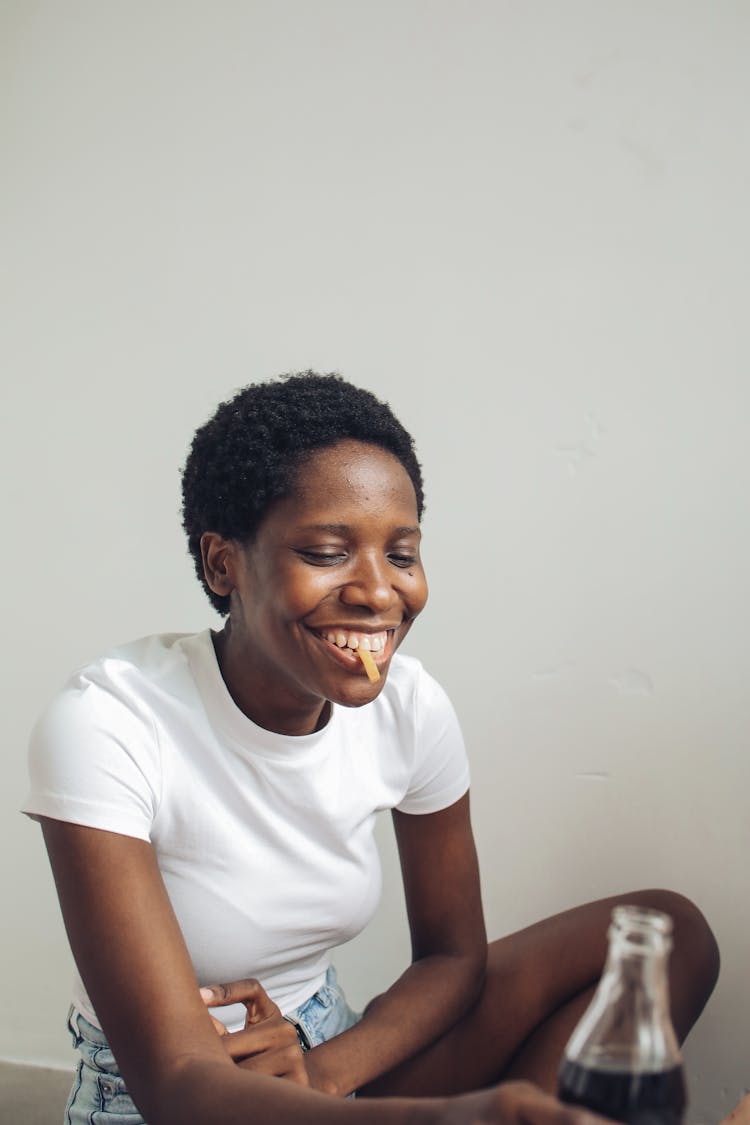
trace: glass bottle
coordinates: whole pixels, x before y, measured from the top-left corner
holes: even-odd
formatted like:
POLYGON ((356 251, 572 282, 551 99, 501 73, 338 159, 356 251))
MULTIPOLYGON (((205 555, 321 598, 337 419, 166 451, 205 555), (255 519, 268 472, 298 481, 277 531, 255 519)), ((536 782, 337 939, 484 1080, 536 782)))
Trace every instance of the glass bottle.
POLYGON ((604 972, 592 1001, 574 1031, 564 1051, 559 1074, 559 1096, 562 1101, 578 1103, 602 1115, 632 1125, 681 1125, 686 1099, 682 1059, 670 1016, 667 965, 671 944, 672 921, 669 916, 658 911, 621 904, 614 908, 609 932, 609 949, 604 972))

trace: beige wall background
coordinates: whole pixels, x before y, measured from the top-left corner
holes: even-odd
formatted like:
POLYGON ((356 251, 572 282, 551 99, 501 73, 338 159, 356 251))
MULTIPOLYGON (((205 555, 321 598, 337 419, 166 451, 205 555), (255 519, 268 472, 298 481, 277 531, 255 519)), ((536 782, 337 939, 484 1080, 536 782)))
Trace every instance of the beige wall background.
MULTIPOLYGON (((741 0, 306 0, 179 2, 168 0, 5 0, 0 8, 3 267, 4 701, 0 1058, 71 1065, 65 1029, 70 961, 38 828, 17 814, 25 789, 25 741, 36 714, 73 667, 116 643, 147 632, 201 629, 215 620, 193 577, 179 528, 179 470, 193 429, 237 386, 297 368, 335 369, 388 399, 417 437, 427 479, 426 552, 433 600, 408 644, 450 691, 462 719, 473 764, 475 818, 489 926, 495 936, 572 903, 640 885, 669 885, 697 899, 713 922, 724 953, 722 981, 686 1049, 693 1123, 715 1121, 750 1085, 748 1009, 748 535, 750 170, 748 128, 750 7, 741 0)), ((408 954, 397 869, 386 822, 381 835, 389 884, 375 925, 336 959, 356 1004, 389 982, 408 954)))

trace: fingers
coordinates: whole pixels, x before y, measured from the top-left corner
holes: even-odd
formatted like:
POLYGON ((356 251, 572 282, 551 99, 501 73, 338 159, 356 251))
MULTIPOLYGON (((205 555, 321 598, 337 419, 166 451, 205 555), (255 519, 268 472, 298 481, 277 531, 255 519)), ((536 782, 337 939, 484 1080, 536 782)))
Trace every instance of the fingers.
POLYGON ((495 1092, 497 1108, 501 1111, 501 1120, 505 1121, 520 1122, 524 1125, 595 1125, 589 1119, 591 1115, 577 1107, 561 1103, 555 1098, 528 1082, 509 1082, 498 1087, 495 1092))
POLYGON ((293 1047, 302 1054, 295 1026, 279 1015, 242 1030, 226 1034, 223 1038, 224 1046, 231 1058, 237 1061, 266 1052, 280 1050, 293 1047))
POLYGON ((267 1052, 244 1059, 237 1064, 241 1067, 272 1076, 285 1078, 305 1086, 310 1086, 309 1078, 305 1063, 305 1058, 298 1043, 281 1049, 267 1052))
POLYGON ((214 1028, 214 1029, 221 1038, 229 1034, 227 1027, 219 1020, 209 1013, 209 1017, 214 1028))
POLYGON ((231 1058, 243 1068, 274 1076, 287 1078, 303 1085, 309 1085, 309 1077, 295 1027, 289 1022, 280 1016, 268 1019, 254 1026, 225 1036, 222 1041, 231 1058))
POLYGON ((244 1029, 236 1032, 229 1032, 221 1022, 211 1015, 212 1022, 230 1057, 243 1068, 273 1076, 286 1078, 302 1085, 309 1086, 309 1079, 295 1027, 282 1017, 279 1009, 255 978, 205 986, 199 991, 206 1006, 217 1007, 241 1003, 248 1009, 244 1029))
POLYGON ((246 1026, 251 1025, 280 1014, 279 1010, 265 991, 259 981, 253 978, 249 978, 231 982, 206 986, 200 989, 201 996, 207 1006, 216 1007, 239 1003, 244 1004, 247 1010, 246 1026))
POLYGON ((575 1105, 564 1104, 531 1083, 522 1081, 511 1081, 484 1092, 447 1100, 445 1121, 446 1125, 464 1125, 464 1121, 479 1125, 613 1125, 607 1120, 575 1105), (468 1113, 467 1117, 462 1116, 464 1111, 468 1113))

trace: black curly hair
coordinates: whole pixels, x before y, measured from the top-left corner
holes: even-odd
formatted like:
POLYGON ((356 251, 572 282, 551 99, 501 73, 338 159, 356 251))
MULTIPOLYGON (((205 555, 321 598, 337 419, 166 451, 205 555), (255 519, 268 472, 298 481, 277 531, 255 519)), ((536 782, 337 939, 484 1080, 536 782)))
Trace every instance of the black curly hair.
POLYGON ((205 581, 200 545, 202 533, 213 530, 225 538, 250 543, 270 504, 293 491, 297 469, 314 452, 348 438, 382 447, 398 459, 414 484, 419 519, 423 515, 424 499, 421 470, 411 437, 387 405, 367 390, 354 386, 335 373, 323 374, 307 371, 244 387, 231 399, 220 404, 212 418, 196 431, 182 475, 183 523, 196 572, 213 606, 224 616, 229 612, 229 597, 215 594, 205 581))

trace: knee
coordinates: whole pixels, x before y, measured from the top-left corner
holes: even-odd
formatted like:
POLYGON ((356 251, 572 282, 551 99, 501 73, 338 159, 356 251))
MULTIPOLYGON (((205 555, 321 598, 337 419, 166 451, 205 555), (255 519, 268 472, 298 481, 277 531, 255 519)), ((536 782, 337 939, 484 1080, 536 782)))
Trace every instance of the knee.
POLYGON ((677 892, 665 889, 652 889, 639 894, 640 905, 653 907, 671 916, 673 923, 673 958, 688 966, 697 984, 705 994, 706 1000, 711 993, 718 978, 720 966, 720 956, 718 944, 707 920, 699 908, 692 900, 677 892))

